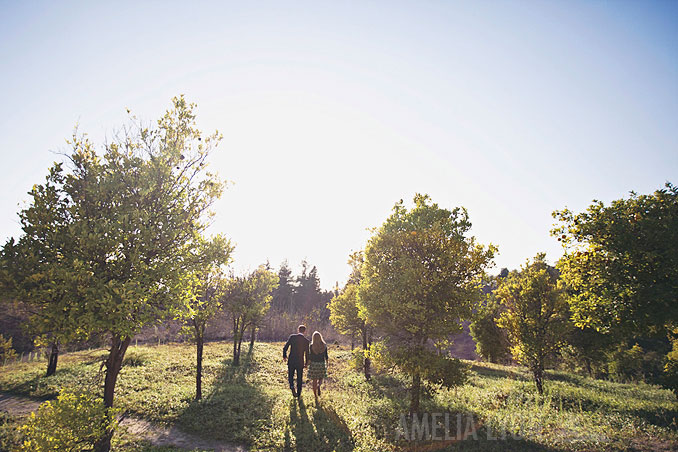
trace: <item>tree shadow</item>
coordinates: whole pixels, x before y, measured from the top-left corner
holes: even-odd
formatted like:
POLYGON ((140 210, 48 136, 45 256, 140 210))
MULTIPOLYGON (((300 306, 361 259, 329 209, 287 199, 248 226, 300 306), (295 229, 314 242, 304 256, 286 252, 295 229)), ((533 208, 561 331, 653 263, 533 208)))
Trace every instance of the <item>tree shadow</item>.
POLYGON ((240 365, 234 366, 231 359, 224 360, 216 377, 200 401, 193 400, 189 405, 180 415, 177 422, 185 431, 207 438, 227 441, 240 444, 249 444, 269 419, 273 406, 272 402, 257 385, 252 385, 246 377, 257 370, 258 366, 250 354, 241 356, 240 365))
POLYGON ((353 451, 355 444, 350 429, 346 423, 332 407, 320 403, 316 404, 315 409, 312 413, 312 419, 310 419, 308 409, 303 399, 292 399, 289 404, 290 416, 290 422, 284 434, 284 451, 309 451, 328 452, 353 451), (291 441, 294 436, 294 445, 291 441))
POLYGON ((524 375, 520 373, 514 371, 499 369, 494 369, 486 367, 481 365, 475 364, 471 364, 470 370, 484 377, 495 379, 509 379, 523 381, 527 381, 531 380, 524 375))

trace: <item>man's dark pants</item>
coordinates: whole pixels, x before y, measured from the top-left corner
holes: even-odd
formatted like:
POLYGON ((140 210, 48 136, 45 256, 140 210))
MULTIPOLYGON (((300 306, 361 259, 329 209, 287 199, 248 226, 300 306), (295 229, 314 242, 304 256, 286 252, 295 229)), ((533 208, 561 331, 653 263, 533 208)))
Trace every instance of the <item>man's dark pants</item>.
POLYGON ((303 365, 298 365, 294 364, 292 365, 288 364, 288 377, 289 387, 294 390, 294 377, 295 371, 297 375, 297 379, 296 394, 301 394, 303 375, 303 365))

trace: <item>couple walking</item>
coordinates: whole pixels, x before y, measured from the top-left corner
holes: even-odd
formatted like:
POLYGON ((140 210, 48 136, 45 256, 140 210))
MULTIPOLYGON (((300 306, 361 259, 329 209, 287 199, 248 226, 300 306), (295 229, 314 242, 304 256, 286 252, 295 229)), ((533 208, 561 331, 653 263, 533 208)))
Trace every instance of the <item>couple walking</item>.
POLYGON ((306 328, 304 325, 299 325, 297 334, 291 334, 283 349, 283 361, 287 361, 288 367, 288 380, 290 389, 294 397, 300 397, 302 388, 303 373, 303 369, 308 366, 309 370, 308 377, 312 380, 313 390, 316 399, 320 396, 322 380, 327 377, 327 363, 328 359, 327 346, 319 332, 315 331, 310 342, 304 335, 306 328), (295 373, 297 378, 295 391, 294 382, 295 373))

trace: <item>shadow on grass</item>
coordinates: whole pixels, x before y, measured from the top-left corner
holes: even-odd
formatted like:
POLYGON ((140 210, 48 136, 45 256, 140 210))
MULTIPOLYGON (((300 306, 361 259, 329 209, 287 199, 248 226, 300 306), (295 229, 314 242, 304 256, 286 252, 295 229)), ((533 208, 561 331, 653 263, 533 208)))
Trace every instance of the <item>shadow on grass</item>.
POLYGON ((352 451, 355 446, 353 437, 347 424, 336 412, 332 407, 317 404, 310 420, 308 409, 303 399, 292 399, 289 404, 290 414, 290 424, 286 429, 284 436, 284 451, 304 451, 331 452, 352 451), (292 435, 296 441, 292 445, 292 435))
POLYGON ((471 364, 470 370, 480 375, 488 378, 497 379, 508 379, 524 381, 528 381, 531 380, 524 375, 518 372, 506 370, 489 368, 481 365, 475 364, 471 364))
POLYGON ((183 430, 208 438, 242 444, 251 444, 252 440, 269 421, 273 404, 271 400, 267 398, 261 389, 247 381, 247 375, 256 371, 257 366, 252 357, 251 353, 241 356, 241 364, 233 367, 231 359, 224 360, 223 365, 208 392, 203 394, 203 399, 199 401, 194 401, 179 415, 178 422, 183 430))
MULTIPOLYGON (((505 451, 554 452, 569 450, 550 447, 518 436, 517 432, 507 431, 497 432, 484 426, 484 421, 478 413, 470 410, 458 411, 451 411, 449 407, 438 404, 429 392, 422 395, 417 427, 413 431, 413 422, 408 412, 409 406, 409 388, 407 381, 391 375, 377 375, 369 382, 370 390, 382 401, 367 408, 366 413, 378 437, 387 441, 403 451, 455 451, 501 452, 505 451), (437 433, 434 432, 434 421, 438 428, 437 433), (422 429, 423 424, 427 424, 428 429, 422 429), (432 435, 436 435, 439 439, 432 439, 432 435), (438 416, 435 422, 432 415, 438 416), (428 432, 429 437, 421 432, 428 432)), ((490 369, 475 365, 474 371, 493 378, 510 378, 528 381, 523 375, 507 371, 490 369)))

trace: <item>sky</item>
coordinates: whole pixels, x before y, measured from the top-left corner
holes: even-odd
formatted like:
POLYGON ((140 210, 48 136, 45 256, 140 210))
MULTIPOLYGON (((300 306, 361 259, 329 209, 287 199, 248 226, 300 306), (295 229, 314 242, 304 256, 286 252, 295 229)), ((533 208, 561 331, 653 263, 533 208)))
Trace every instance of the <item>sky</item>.
POLYGON ((584 210, 594 199, 606 202, 628 196, 629 191, 648 193, 678 179, 678 1, 416 1, 173 2, 169 1, 103 2, 0 2, 0 240, 21 235, 17 212, 26 204, 31 186, 43 182, 51 163, 60 159, 75 125, 99 144, 126 120, 128 108, 141 119, 157 120, 179 93, 197 104, 197 126, 207 133, 218 129, 225 138, 211 157, 211 168, 231 183, 215 206, 216 218, 210 230, 226 234, 236 245, 233 268, 247 272, 268 260, 276 269, 285 258, 297 272, 302 258, 317 266, 322 288, 344 283, 349 273, 348 254, 364 247, 372 228, 383 224, 397 200, 411 201, 415 193, 427 193, 443 208, 466 207, 478 242, 499 247, 492 272, 517 267, 542 250, 553 263, 563 253, 551 234, 554 209, 584 210))

